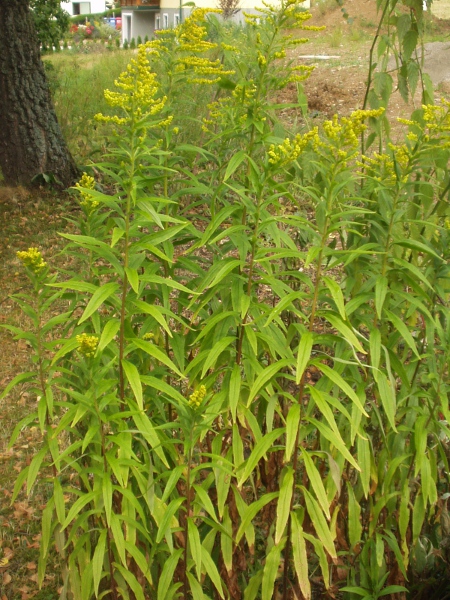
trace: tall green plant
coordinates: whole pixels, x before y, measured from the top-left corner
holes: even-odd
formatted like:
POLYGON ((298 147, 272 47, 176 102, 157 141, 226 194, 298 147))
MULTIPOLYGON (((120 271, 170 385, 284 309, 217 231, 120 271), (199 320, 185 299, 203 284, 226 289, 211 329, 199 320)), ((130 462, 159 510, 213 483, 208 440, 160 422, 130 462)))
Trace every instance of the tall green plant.
POLYGON ((110 179, 114 195, 102 194, 87 175, 77 185, 81 200, 80 235, 64 234, 79 271, 63 281, 51 277, 36 249, 23 255, 34 287, 30 298, 16 297, 33 321, 34 332, 11 331, 32 341, 38 369, 13 380, 3 395, 19 382, 30 380, 41 398, 37 414, 29 415, 14 432, 38 420, 45 434, 42 450, 18 478, 15 497, 26 479, 31 488, 40 469, 51 466, 54 493, 45 510, 39 574, 42 579, 52 538, 65 556, 64 589, 78 598, 101 596, 168 599, 218 597, 270 600, 273 596, 312 598, 312 574, 319 574, 327 590, 339 585, 347 598, 374 598, 403 592, 411 557, 445 499, 448 486, 448 252, 448 106, 428 106, 412 115, 404 143, 371 155, 360 155, 359 139, 368 122, 381 119, 383 107, 324 122, 323 126, 288 135, 278 119, 275 92, 306 74, 282 62, 284 49, 295 41, 285 33, 287 28, 308 18, 291 0, 277 9, 266 7, 260 27, 252 17, 248 37, 255 42, 244 50, 225 44, 219 64, 199 51, 220 52, 206 41, 205 12, 175 31, 167 43, 180 47, 169 60, 180 70, 159 82, 149 61, 160 67, 166 42, 144 44, 106 98, 119 114, 97 118, 116 127, 108 158, 96 167, 110 179), (172 94, 175 79, 194 96, 199 65, 221 81, 204 119, 203 148, 177 139, 177 91, 172 94), (68 303, 67 312, 46 322, 44 315, 58 301, 68 303))

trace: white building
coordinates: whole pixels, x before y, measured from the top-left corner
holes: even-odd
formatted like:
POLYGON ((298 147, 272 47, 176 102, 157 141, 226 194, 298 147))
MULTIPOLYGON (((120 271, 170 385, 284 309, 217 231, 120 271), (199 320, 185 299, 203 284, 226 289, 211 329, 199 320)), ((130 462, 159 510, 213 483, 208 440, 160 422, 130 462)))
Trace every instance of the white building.
POLYGON ((111 3, 104 0, 91 0, 87 1, 73 0, 61 0, 61 7, 72 16, 76 15, 85 14, 92 14, 101 13, 110 8, 111 3))
MULTIPOLYGON (((187 0, 121 0, 122 18, 122 32, 123 41, 130 41, 133 37, 135 40, 140 36, 143 40, 146 35, 151 36, 156 29, 165 29, 177 26, 182 18, 183 21, 189 14, 192 8, 183 6, 187 0)), ((254 11, 256 7, 261 6, 261 0, 240 0, 239 9, 250 12, 254 11)), ((217 7, 217 0, 195 0, 196 7, 217 7)), ((306 0, 302 5, 306 8, 310 8, 310 0, 306 0)), ((237 20, 243 19, 241 11, 236 16, 237 20)))

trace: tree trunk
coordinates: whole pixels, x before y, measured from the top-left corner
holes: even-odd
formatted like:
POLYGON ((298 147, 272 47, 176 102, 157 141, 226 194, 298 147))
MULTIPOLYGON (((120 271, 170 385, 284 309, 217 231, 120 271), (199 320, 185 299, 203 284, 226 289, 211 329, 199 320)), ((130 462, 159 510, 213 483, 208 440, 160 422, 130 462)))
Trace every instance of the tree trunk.
POLYGON ((9 185, 29 185, 37 175, 42 174, 54 177, 55 182, 67 187, 74 183, 78 176, 78 170, 62 136, 53 106, 43 64, 40 57, 39 45, 27 0, 0 0, 0 166, 5 183, 9 185))

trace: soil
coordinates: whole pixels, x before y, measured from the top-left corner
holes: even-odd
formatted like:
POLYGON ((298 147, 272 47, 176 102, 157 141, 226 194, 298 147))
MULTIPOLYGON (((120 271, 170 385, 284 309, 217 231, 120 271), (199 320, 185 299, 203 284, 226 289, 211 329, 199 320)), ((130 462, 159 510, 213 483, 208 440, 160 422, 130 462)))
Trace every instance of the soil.
MULTIPOLYGON (((308 64, 316 67, 309 79, 305 82, 304 87, 312 117, 322 115, 328 118, 335 114, 345 116, 362 106, 366 88, 370 47, 377 28, 378 19, 375 2, 371 0, 345 0, 345 10, 349 17, 344 18, 344 10, 331 0, 322 0, 311 7, 312 18, 310 24, 327 27, 323 32, 309 32, 310 43, 298 47, 292 58, 299 64, 308 64)), ((436 97, 450 97, 450 11, 447 19, 440 19, 428 13, 426 17, 426 26, 430 37, 444 40, 427 43, 425 47, 425 70, 430 76, 437 92, 436 97)), ((406 104, 397 90, 392 96, 388 113, 391 121, 397 116, 406 117, 420 104, 420 92, 406 104)))

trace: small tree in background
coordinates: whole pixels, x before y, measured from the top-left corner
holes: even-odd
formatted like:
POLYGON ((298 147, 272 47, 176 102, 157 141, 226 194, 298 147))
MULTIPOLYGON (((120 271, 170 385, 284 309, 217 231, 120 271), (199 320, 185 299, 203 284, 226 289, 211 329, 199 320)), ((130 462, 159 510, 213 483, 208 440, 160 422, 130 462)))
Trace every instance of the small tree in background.
POLYGON ((217 5, 222 11, 222 15, 223 19, 227 20, 231 18, 239 12, 240 8, 239 3, 240 5, 240 0, 218 0, 217 5))
POLYGON ((52 48, 52 47, 59 48, 59 43, 68 29, 69 25, 69 14, 61 8, 59 0, 30 0, 29 4, 32 12, 35 27, 38 38, 43 47, 52 48))

